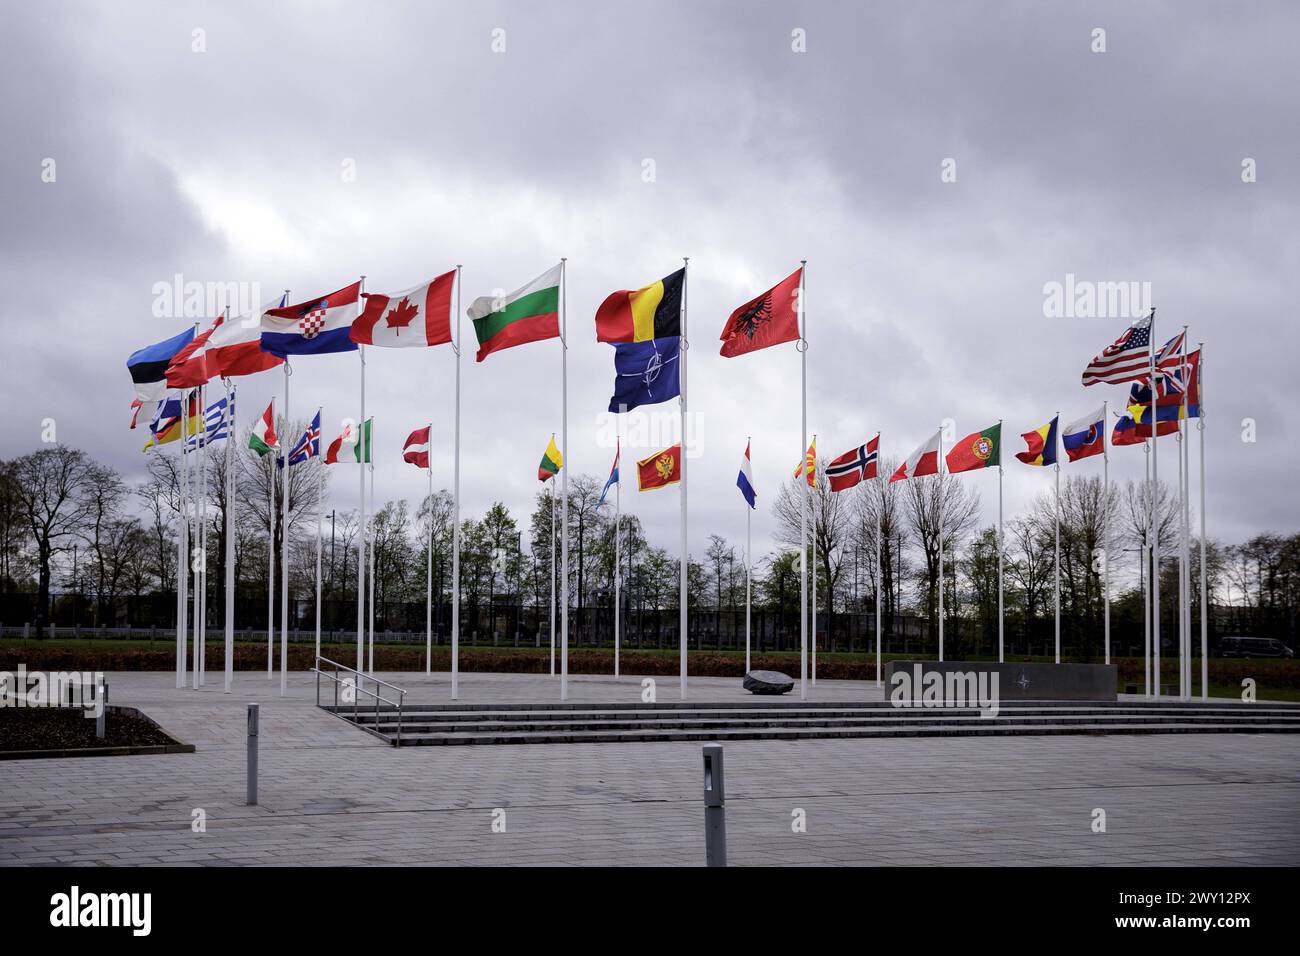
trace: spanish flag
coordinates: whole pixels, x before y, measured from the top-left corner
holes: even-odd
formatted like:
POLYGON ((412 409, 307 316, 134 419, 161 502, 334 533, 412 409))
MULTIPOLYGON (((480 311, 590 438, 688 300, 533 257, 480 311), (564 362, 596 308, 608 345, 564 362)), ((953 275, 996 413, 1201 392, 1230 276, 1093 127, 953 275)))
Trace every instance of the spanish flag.
POLYGON ((816 452, 816 435, 806 452, 804 461, 795 469, 793 477, 797 478, 802 474, 806 474, 807 484, 811 487, 815 487, 817 453, 816 452))
POLYGON ((596 317, 597 341, 611 343, 643 342, 653 339, 680 336, 680 312, 685 269, 681 269, 662 279, 635 291, 621 290, 610 294, 598 309, 596 317))
POLYGON ((679 483, 681 479, 681 444, 679 443, 637 462, 638 487, 641 491, 664 487, 670 484, 679 483))
POLYGON ((1025 464, 1036 466, 1056 465, 1058 450, 1058 415, 1047 424, 1035 430, 1022 434, 1022 438, 1026 441, 1027 450, 1016 454, 1017 458, 1025 464))

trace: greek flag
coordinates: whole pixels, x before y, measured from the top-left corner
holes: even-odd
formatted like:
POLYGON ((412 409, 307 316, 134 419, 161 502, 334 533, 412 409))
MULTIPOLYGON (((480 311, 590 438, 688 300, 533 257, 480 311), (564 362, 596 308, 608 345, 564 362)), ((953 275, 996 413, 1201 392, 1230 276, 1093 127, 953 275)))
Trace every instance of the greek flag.
POLYGON ((209 405, 205 410, 204 417, 203 431, 186 437, 186 451, 227 438, 233 429, 235 409, 235 392, 232 388, 228 399, 223 397, 209 405))

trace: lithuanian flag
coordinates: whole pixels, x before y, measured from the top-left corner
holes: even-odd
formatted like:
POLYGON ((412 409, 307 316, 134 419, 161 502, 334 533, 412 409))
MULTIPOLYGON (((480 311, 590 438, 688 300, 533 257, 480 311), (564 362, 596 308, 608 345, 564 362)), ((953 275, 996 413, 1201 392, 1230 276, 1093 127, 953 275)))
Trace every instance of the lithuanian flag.
POLYGON ((681 269, 662 279, 635 291, 621 290, 610 294, 598 309, 596 316, 597 340, 602 342, 619 343, 643 342, 653 339, 680 336, 680 312, 685 269, 681 269))
POLYGON ((1055 465, 1057 461, 1058 447, 1058 415, 1047 424, 1035 430, 1022 434, 1022 438, 1026 441, 1027 450, 1016 454, 1017 458, 1025 464, 1037 466, 1055 465))
POLYGON ((487 355, 499 350, 535 341, 559 337, 559 293, 563 264, 558 265, 506 297, 483 296, 475 299, 468 310, 479 344, 476 361, 482 362, 487 355))
POLYGON ((544 482, 555 476, 563 466, 563 457, 552 436, 538 467, 538 480, 544 482))

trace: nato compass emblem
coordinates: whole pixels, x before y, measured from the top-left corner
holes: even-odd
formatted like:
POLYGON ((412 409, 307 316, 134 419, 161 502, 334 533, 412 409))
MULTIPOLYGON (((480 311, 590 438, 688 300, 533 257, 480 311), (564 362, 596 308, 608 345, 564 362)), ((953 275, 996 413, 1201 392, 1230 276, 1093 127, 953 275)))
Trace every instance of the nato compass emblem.
POLYGON ((1017 682, 1016 682, 1023 692, 1031 683, 1022 670, 1022 672, 1017 682))
POLYGON ((653 340, 649 340, 652 345, 653 351, 646 359, 644 367, 639 370, 631 372, 619 372, 620 377, 640 379, 651 404, 657 400, 655 386, 662 374, 664 374, 669 364, 678 360, 679 354, 671 354, 666 358, 659 352, 657 343, 653 340))

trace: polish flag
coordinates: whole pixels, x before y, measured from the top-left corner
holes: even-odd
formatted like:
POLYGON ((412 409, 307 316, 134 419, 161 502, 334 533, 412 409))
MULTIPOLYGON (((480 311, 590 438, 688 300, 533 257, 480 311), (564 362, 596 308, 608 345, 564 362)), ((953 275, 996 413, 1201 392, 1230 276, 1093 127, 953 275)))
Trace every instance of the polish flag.
POLYGON ((937 474, 939 465, 939 451, 941 440, 941 432, 938 431, 912 453, 906 461, 902 463, 891 477, 890 482, 927 475, 937 474))
POLYGON ((406 440, 403 450, 403 460, 422 468, 430 468, 430 462, 431 425, 413 431, 406 440))

